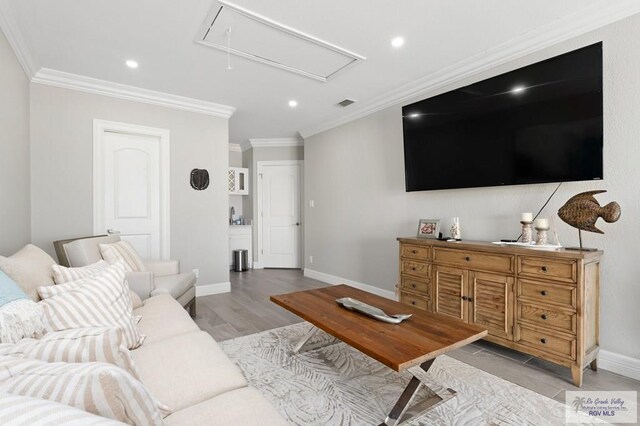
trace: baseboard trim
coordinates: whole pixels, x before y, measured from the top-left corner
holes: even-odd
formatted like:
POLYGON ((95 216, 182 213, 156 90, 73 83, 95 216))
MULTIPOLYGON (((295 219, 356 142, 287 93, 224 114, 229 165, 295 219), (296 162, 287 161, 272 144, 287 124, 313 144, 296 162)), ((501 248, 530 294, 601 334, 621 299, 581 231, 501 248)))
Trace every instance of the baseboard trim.
POLYGON ((196 291, 196 297, 212 295, 224 293, 228 293, 231 291, 230 282, 221 282, 223 283, 218 283, 202 285, 198 285, 195 287, 196 291))
POLYGON ((318 280, 332 285, 345 284, 389 299, 396 300, 396 297, 393 291, 386 290, 366 284, 344 278, 309 269, 304 269, 303 276, 318 280))
POLYGON ((612 372, 627 377, 637 380, 640 380, 640 359, 633 358, 628 356, 604 350, 600 350, 598 356, 598 368, 612 372))

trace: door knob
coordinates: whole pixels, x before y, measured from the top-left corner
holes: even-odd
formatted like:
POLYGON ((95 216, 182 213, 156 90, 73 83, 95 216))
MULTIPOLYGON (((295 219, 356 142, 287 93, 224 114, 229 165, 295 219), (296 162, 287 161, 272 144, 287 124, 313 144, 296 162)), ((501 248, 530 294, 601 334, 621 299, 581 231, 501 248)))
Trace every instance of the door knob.
POLYGON ((301 225, 298 221, 297 223, 296 221, 295 226, 300 226, 301 225))
POLYGON ((120 231, 112 229, 108 229, 107 232, 109 234, 120 234, 120 231))

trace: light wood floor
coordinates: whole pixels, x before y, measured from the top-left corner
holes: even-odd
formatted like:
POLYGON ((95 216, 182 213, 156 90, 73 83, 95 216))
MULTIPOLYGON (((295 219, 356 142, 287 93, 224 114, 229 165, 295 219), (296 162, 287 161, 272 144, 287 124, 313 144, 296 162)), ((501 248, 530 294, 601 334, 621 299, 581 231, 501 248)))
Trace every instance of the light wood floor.
MULTIPOLYGON (((304 277, 300 270, 267 269, 269 270, 253 270, 241 273, 231 272, 231 293, 197 298, 197 313, 196 322, 201 329, 211 334, 216 340, 220 341, 301 322, 300 318, 288 312, 269 301, 271 295, 327 286, 326 283, 304 277)), ((558 400, 564 403, 564 391, 569 390, 631 390, 640 392, 640 382, 600 369, 597 373, 586 369, 582 388, 578 389, 570 383, 570 374, 568 370, 518 352, 497 346, 488 342, 480 341, 449 353, 454 358, 541 394, 558 400)))

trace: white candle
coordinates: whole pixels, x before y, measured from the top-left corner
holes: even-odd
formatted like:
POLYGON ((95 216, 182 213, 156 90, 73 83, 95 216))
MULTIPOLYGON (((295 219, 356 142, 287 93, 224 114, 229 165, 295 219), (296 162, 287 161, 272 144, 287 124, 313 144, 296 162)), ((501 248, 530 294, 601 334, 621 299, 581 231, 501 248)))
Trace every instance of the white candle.
POLYGON ((521 216, 521 221, 524 222, 532 222, 533 220, 533 213, 528 212, 526 213, 522 213, 521 216))
POLYGON ((536 228, 545 229, 549 228, 548 219, 544 218, 537 218, 534 224, 535 229, 536 228))

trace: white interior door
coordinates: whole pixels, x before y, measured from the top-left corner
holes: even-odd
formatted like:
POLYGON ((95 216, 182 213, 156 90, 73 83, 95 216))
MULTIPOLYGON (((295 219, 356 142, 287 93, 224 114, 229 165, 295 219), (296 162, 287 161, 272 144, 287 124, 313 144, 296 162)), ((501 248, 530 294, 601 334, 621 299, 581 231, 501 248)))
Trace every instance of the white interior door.
POLYGON ((296 268, 301 268, 300 240, 301 232, 301 163, 297 162, 293 164, 260 164, 259 169, 261 183, 260 187, 261 211, 260 221, 262 235, 261 262, 263 267, 296 268))
POLYGON ((134 132, 129 129, 125 132, 107 127, 99 130, 98 143, 94 165, 97 169, 96 177, 95 214, 94 230, 96 234, 119 233, 122 240, 129 241, 143 259, 157 259, 168 258, 169 254, 164 239, 168 238, 164 214, 163 209, 163 199, 169 196, 164 187, 163 174, 168 174, 168 169, 163 171, 163 136, 155 132, 146 132, 143 128, 139 128, 134 132))

